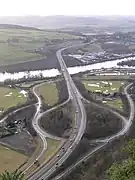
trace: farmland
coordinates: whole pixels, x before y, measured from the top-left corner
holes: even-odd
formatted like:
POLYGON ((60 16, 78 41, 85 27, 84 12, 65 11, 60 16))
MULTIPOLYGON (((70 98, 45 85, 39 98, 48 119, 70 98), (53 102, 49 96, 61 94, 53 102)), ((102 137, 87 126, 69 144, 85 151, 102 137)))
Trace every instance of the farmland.
POLYGON ((61 40, 75 39, 79 37, 71 35, 65 33, 51 32, 52 31, 49 32, 37 30, 32 30, 16 29, 12 28, 10 29, 0 29, 0 66, 15 64, 17 63, 31 61, 36 60, 43 59, 46 57, 45 54, 34 51, 38 49, 39 49, 45 45, 48 45, 58 41, 61 40))
POLYGON ((31 43, 29 42, 33 43, 32 42, 34 43, 39 42, 41 43, 45 41, 45 40, 49 40, 60 39, 60 40, 67 39, 76 39, 79 37, 77 36, 72 35, 65 33, 61 33, 53 31, 48 31, 32 30, 15 29, 0 29, 0 33, 1 35, 0 40, 3 41, 8 40, 8 38, 17 38, 21 41, 19 42, 26 42, 31 43))
POLYGON ((27 61, 41 59, 42 56, 40 54, 27 52, 20 48, 20 47, 8 45, 9 44, 0 43, 0 64, 1 66, 6 65, 22 62, 27 61))

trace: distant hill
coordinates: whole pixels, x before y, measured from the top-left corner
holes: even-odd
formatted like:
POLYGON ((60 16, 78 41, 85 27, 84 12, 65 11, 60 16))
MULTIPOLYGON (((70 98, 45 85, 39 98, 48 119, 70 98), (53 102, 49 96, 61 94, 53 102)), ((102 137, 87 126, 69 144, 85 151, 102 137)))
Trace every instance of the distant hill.
POLYGON ((17 29, 30 30, 40 30, 40 29, 33 27, 23 26, 19 25, 7 24, 0 24, 0 29, 17 29))
POLYGON ((94 16, 88 17, 70 16, 29 16, 23 16, 21 17, 0 17, 0 23, 3 24, 13 24, 17 25, 34 27, 39 28, 49 29, 66 28, 73 27, 92 26, 105 26, 103 27, 112 26, 131 26, 135 24, 135 20, 134 22, 135 17, 133 16, 94 16))

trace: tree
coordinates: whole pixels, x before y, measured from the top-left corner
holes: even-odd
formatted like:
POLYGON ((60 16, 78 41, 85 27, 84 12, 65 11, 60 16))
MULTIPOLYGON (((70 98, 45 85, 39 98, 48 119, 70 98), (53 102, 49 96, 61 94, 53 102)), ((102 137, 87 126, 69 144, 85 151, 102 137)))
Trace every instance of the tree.
POLYGON ((128 153, 129 157, 133 159, 134 161, 135 159, 135 139, 132 139, 132 141, 131 139, 123 149, 124 152, 128 153))
POLYGON ((108 173, 109 178, 107 179, 112 180, 135 180, 135 139, 131 140, 130 140, 123 149, 125 153, 126 152, 128 154, 129 158, 125 160, 122 161, 122 163, 118 163, 120 164, 115 163, 109 168, 108 173))
POLYGON ((19 169, 17 169, 13 172, 11 173, 7 171, 6 171, 2 174, 0 176, 0 180, 24 180, 24 175, 21 170, 20 172, 19 169))
POLYGON ((113 164, 109 170, 108 172, 109 176, 109 180, 135 180, 135 161, 129 158, 129 159, 126 160, 121 163, 123 164, 113 164))

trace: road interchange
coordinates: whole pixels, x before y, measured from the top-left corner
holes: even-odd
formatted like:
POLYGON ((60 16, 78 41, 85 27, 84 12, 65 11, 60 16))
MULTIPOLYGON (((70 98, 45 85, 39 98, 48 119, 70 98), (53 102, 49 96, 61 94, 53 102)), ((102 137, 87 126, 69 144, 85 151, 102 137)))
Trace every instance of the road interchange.
MULTIPOLYGON (((61 67, 62 72, 67 83, 68 93, 69 91, 69 97, 71 98, 73 103, 76 103, 72 100, 74 99, 77 97, 79 106, 77 107, 81 107, 83 110, 84 106, 82 104, 82 100, 84 99, 81 95, 77 88, 76 87, 71 77, 68 72, 66 65, 62 57, 61 52, 67 48, 63 48, 56 53, 59 63, 61 67)), ((131 123, 126 123, 126 119, 123 119, 123 125, 124 125, 122 130, 117 134, 113 136, 106 139, 105 140, 105 144, 106 144, 111 141, 117 137, 118 137, 125 134, 129 129, 131 125, 131 123)), ((41 175, 39 179, 46 179, 54 172, 56 168, 55 165, 46 173, 44 173, 44 169, 42 172, 39 172, 40 176, 41 175), (43 175, 40 174, 42 174, 43 172, 43 175)), ((126 90, 124 89, 126 95, 129 102, 131 109, 132 107, 132 101, 130 97, 128 95, 126 90)), ((129 120, 129 122, 133 122, 130 120, 133 119, 134 110, 132 108, 131 110, 131 114, 129 120)), ((62 164, 63 159, 66 160, 66 158, 65 157, 61 157, 62 161, 58 161, 57 164, 60 165, 62 164)), ((102 147, 97 147, 96 149, 91 152, 91 154, 102 148, 103 145, 100 146, 102 147)), ((79 113, 79 111, 82 109, 77 109, 79 113)), ((85 122, 86 120, 86 113, 85 115, 85 122)), ((76 122, 76 128, 78 124, 76 122)), ((132 85, 131 83, 130 86, 132 85)), ((129 87, 128 85, 127 88, 129 87)), ((36 178, 38 179, 37 176, 36 178)))
MULTIPOLYGON (((76 87, 71 77, 68 72, 66 65, 62 57, 61 52, 68 48, 64 48, 58 51, 57 52, 57 57, 61 67, 62 72, 67 84, 67 88, 69 93, 69 97, 68 100, 60 105, 59 106, 60 107, 64 105, 70 101, 71 100, 73 105, 76 112, 75 127, 73 130, 72 135, 72 139, 73 141, 71 143, 70 138, 66 141, 64 145, 63 144, 64 152, 62 148, 59 153, 48 162, 50 163, 45 164, 39 171, 35 173, 27 179, 33 180, 40 179, 38 180, 47 179, 54 172, 55 172, 58 167, 61 166, 70 155, 79 143, 83 134, 85 130, 86 124, 86 114, 84 106, 81 100, 85 100, 80 93, 76 87), (59 154, 59 159, 57 156, 59 154)), ((129 103, 131 111, 130 114, 129 120, 123 119, 123 126, 122 130, 118 133, 110 137, 103 139, 103 144, 95 148, 95 149, 88 153, 88 155, 84 157, 74 165, 65 172, 65 174, 60 175, 55 179, 59 179, 64 176, 67 175, 67 171, 70 172, 78 165, 83 161, 86 160, 96 152, 109 143, 115 139, 127 133, 131 126, 133 121, 134 115, 134 105, 132 100, 130 96, 128 95, 127 90, 133 84, 129 84, 124 90, 124 94, 125 93, 129 103)), ((38 158, 41 157, 46 149, 47 145, 46 141, 46 137, 48 137, 59 140, 61 139, 56 137, 48 134, 42 130, 39 126, 39 119, 44 115, 58 108, 58 106, 52 108, 48 110, 45 112, 41 112, 42 103, 40 98, 37 94, 35 90, 36 87, 34 87, 33 90, 34 95, 37 97, 38 102, 36 105, 36 112, 32 122, 34 128, 42 140, 43 142, 43 149, 38 158)))

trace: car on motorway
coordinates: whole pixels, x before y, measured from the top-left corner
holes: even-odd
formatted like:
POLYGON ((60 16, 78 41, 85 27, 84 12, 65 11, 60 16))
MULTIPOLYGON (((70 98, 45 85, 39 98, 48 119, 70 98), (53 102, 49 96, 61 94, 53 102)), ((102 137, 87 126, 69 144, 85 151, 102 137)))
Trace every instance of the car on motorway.
POLYGON ((58 163, 56 163, 55 166, 56 170, 58 166, 58 163))
POLYGON ((65 151, 65 149, 66 148, 62 147, 62 150, 65 151))
POLYGON ((34 163, 38 168, 40 165, 40 164, 37 158, 34 162, 34 163))

